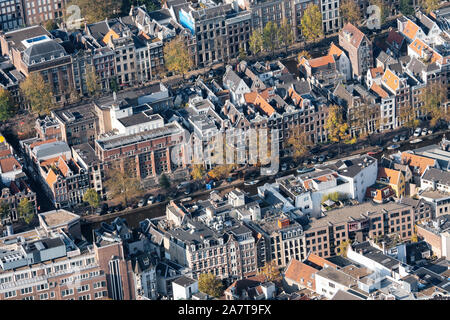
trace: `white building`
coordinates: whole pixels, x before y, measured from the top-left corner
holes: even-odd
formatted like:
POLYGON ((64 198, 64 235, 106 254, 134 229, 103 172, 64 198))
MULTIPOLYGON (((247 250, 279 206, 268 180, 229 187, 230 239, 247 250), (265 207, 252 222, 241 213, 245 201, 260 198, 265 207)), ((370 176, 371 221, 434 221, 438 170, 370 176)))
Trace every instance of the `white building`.
POLYGON ((181 276, 172 282, 173 296, 173 300, 187 300, 191 299, 192 295, 199 292, 198 287, 198 281, 191 278, 185 276, 181 276))

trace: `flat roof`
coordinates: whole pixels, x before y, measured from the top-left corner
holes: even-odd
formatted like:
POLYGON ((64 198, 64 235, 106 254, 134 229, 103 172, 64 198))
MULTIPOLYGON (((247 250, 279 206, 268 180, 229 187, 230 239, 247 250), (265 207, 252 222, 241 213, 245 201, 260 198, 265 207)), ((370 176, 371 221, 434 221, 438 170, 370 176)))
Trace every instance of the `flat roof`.
POLYGON ((78 220, 81 218, 79 216, 68 211, 59 209, 60 210, 55 210, 46 212, 39 214, 44 222, 48 227, 54 227, 72 222, 73 221, 78 220))

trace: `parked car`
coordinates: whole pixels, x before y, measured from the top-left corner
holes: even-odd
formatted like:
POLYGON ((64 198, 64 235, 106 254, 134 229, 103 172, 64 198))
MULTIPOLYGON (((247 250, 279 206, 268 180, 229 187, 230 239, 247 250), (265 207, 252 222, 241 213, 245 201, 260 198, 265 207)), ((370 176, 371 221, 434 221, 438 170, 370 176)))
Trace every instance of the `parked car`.
POLYGON ((97 209, 96 207, 95 214, 100 216, 101 214, 102 216, 103 212, 102 207, 98 207, 97 209))
POLYGON ((424 128, 421 133, 422 137, 423 136, 427 135, 428 131, 428 129, 426 128, 424 128))
POLYGON ((394 150, 399 148, 401 146, 397 144, 393 144, 387 147, 388 150, 394 150))
POLYGON ((150 195, 147 200, 147 205, 153 204, 155 200, 154 196, 150 195))
POLYGON ((414 132, 414 136, 416 137, 420 136, 422 129, 420 128, 416 128, 416 130, 414 132))
POLYGON ((297 173, 301 174, 314 171, 316 169, 313 167, 303 167, 298 169, 297 168, 297 173))
POLYGON ((429 135, 433 134, 433 130, 431 129, 428 130, 428 135, 429 135))
POLYGON ((325 161, 326 157, 325 155, 320 155, 318 158, 318 162, 322 163, 323 162, 325 161))
POLYGON ((281 166, 281 170, 284 171, 286 171, 288 166, 287 167, 287 163, 283 163, 281 166))
POLYGON ((424 141, 422 139, 418 138, 416 139, 415 139, 411 141, 410 140, 410 144, 414 144, 424 141))
POLYGON ((395 143, 399 141, 399 136, 397 135, 391 140, 395 143))
POLYGON ((400 137, 400 141, 405 141, 406 139, 406 135, 401 135, 400 137))
POLYGON ((257 184, 259 181, 260 180, 250 180, 252 181, 248 181, 244 182, 244 185, 248 186, 257 184))
POLYGON ((143 207, 146 203, 144 199, 141 199, 138 203, 138 207, 143 207))

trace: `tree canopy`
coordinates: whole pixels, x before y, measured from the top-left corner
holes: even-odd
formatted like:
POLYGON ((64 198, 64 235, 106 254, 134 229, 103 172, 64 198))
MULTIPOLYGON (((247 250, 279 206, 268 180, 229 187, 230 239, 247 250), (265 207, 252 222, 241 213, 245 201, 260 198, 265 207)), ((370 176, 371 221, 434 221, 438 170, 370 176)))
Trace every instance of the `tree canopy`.
POLYGON ((204 177, 206 172, 204 166, 201 164, 194 164, 192 168, 191 175, 193 180, 200 180, 204 177))
POLYGON ((182 36, 177 36, 176 38, 168 42, 164 46, 164 57, 166 69, 171 72, 178 74, 184 75, 192 68, 193 64, 192 58, 189 52, 184 40, 182 36))
POLYGON ((277 25, 273 22, 269 21, 265 26, 263 30, 263 45, 267 50, 271 52, 271 53, 273 57, 274 52, 277 48, 279 44, 278 37, 278 29, 277 25))
POLYGON ((312 41, 316 41, 323 36, 322 21, 322 15, 318 6, 314 4, 309 4, 305 11, 304 10, 303 16, 301 20, 301 30, 303 35, 307 40, 312 41))
POLYGON ((435 126, 440 119, 446 121, 450 120, 450 114, 448 108, 444 107, 444 103, 447 97, 447 87, 446 83, 438 81, 429 82, 426 86, 422 91, 420 97, 423 104, 424 111, 428 113, 431 117, 430 124, 431 126, 435 126))
POLYGON ((86 23, 93 23, 105 20, 107 18, 111 18, 119 16, 121 12, 122 2, 121 0, 73 0, 67 3, 66 8, 72 5, 77 5, 80 9, 81 17, 85 19, 86 23))
POLYGON ((27 198, 23 198, 19 203, 17 210, 18 212, 18 216, 23 219, 26 224, 30 224, 32 221, 34 217, 34 210, 33 205, 27 198))
POLYGON ((258 273, 260 275, 264 276, 265 280, 268 281, 277 281, 281 279, 281 275, 278 267, 275 260, 271 260, 271 261, 265 263, 258 273))
POLYGON ((141 192, 139 179, 135 177, 135 175, 129 164, 125 162, 123 171, 119 168, 111 168, 106 171, 106 178, 105 185, 111 197, 125 203, 126 207, 130 199, 136 196, 141 192))
POLYGON ((169 189, 171 185, 169 179, 166 174, 163 173, 160 177, 159 179, 159 183, 161 187, 167 190, 168 189, 169 189))
POLYGON ((263 36, 261 31, 257 29, 255 31, 254 29, 249 39, 249 45, 251 53, 256 56, 261 52, 263 51, 263 36))
POLYGON ((93 210, 94 209, 100 206, 101 198, 99 194, 93 188, 89 188, 85 193, 83 197, 83 201, 88 202, 90 206, 93 210))
POLYGON ((297 161, 301 158, 308 154, 308 146, 312 144, 311 143, 307 137, 305 132, 301 132, 298 130, 291 130, 289 138, 287 142, 292 148, 293 154, 292 156, 295 161, 297 161))
POLYGON ((199 291, 200 291, 214 297, 219 298, 223 293, 223 285, 220 279, 219 279, 214 275, 211 273, 203 273, 199 275, 198 285, 199 291))
POLYGON ((15 113, 16 109, 16 105, 15 105, 9 92, 9 91, 6 90, 2 88, 0 88, 0 121, 6 121, 10 119, 15 113))
POLYGON ((328 116, 326 122, 325 127, 328 131, 329 138, 332 142, 336 142, 340 143, 343 142, 347 144, 351 144, 356 142, 356 139, 351 137, 352 136, 348 133, 349 125, 344 121, 341 108, 336 105, 330 107, 328 116))
POLYGON ((345 0, 340 3, 339 8, 340 14, 344 23, 351 23, 355 25, 360 21, 362 14, 361 16, 361 11, 359 5, 354 1, 356 0, 345 0))
POLYGON ((281 24, 278 30, 278 37, 280 44, 280 45, 284 46, 286 53, 289 46, 292 45, 295 39, 293 30, 292 25, 286 20, 288 19, 284 19, 281 24))
POLYGON ((52 104, 52 91, 48 83, 44 82, 44 80, 41 74, 35 72, 28 75, 26 79, 20 84, 20 91, 24 98, 30 105, 33 112, 39 115, 44 114, 48 114, 51 108, 52 104))

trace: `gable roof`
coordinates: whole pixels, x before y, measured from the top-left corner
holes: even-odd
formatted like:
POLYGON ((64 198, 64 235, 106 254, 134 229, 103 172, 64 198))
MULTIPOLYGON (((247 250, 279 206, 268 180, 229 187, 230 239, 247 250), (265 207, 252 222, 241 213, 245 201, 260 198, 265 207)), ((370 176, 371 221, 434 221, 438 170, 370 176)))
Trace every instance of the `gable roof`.
POLYGON ((319 270, 312 267, 295 259, 291 259, 286 269, 285 274, 285 278, 286 278, 311 289, 315 291, 315 283, 313 275, 319 271, 319 270))
POLYGON ((414 23, 410 20, 408 20, 403 30, 403 34, 408 38, 412 40, 415 38, 419 29, 419 27, 414 23))
POLYGON ((395 30, 391 30, 388 35, 386 42, 391 45, 395 43, 396 45, 397 43, 397 47, 400 48, 404 40, 404 36, 399 33, 399 32, 395 30))
POLYGON ((328 52, 328 54, 329 56, 336 55, 339 57, 343 52, 343 50, 342 50, 337 46, 333 43, 332 43, 328 52))
POLYGON ((375 78, 379 76, 383 75, 383 73, 384 71, 382 67, 378 67, 374 68, 370 68, 370 73, 372 78, 375 78))
POLYGON ((399 89, 400 85, 400 80, 398 76, 393 72, 389 69, 386 69, 386 70, 382 78, 382 83, 383 83, 394 92, 395 92, 399 89))
POLYGON ((373 83, 370 89, 370 90, 374 92, 382 98, 388 98, 389 96, 389 94, 378 85, 375 83, 373 83))
POLYGON ((419 39, 416 39, 408 46, 421 57, 423 58, 424 56, 425 50, 426 50, 430 51, 432 55, 431 58, 431 62, 433 63, 437 61, 442 59, 442 56, 423 42, 423 41, 419 39))
POLYGON ((53 186, 56 181, 57 181, 58 177, 58 176, 54 171, 53 169, 50 169, 48 174, 45 180, 51 189, 53 189, 53 186))
POLYGON ((313 253, 310 253, 305 260, 305 262, 307 262, 313 265, 314 266, 321 267, 319 268, 330 267, 336 269, 337 269, 337 265, 313 253))
POLYGON ((411 153, 407 152, 402 152, 401 157, 401 161, 411 167, 414 167, 419 169, 419 174, 422 175, 429 166, 434 167, 436 162, 436 160, 426 157, 411 153))
MULTIPOLYGON (((346 33, 350 35, 350 38, 349 43, 357 49, 360 45, 365 35, 357 27, 350 23, 348 23, 342 28, 341 32, 344 36, 346 33)), ((344 37, 348 42, 348 39, 344 37)))
POLYGON ((313 59, 309 59, 308 62, 312 69, 313 68, 318 68, 323 66, 327 66, 329 64, 335 64, 335 61, 333 56, 331 55, 326 55, 328 56, 324 56, 313 59))
POLYGON ((22 167, 18 161, 13 157, 8 157, 10 158, 0 159, 0 163, 1 173, 5 173, 23 169, 22 168, 22 167))
POLYGON ((450 172, 444 171, 436 168, 430 167, 428 167, 425 171, 422 177, 423 181, 424 180, 432 181, 436 183, 439 183, 446 186, 450 186, 450 172))
POLYGON ((390 185, 391 184, 397 185, 399 182, 401 174, 401 171, 390 169, 389 168, 379 167, 378 171, 377 180, 380 180, 381 178, 388 179, 390 185))

